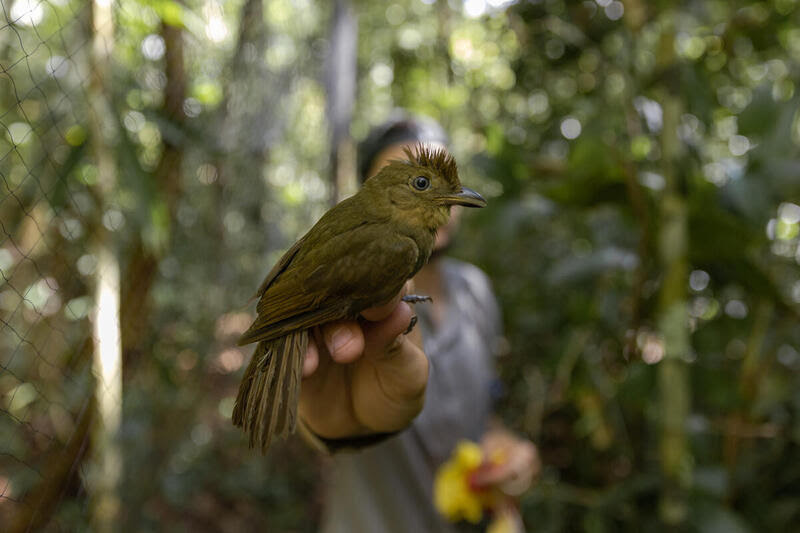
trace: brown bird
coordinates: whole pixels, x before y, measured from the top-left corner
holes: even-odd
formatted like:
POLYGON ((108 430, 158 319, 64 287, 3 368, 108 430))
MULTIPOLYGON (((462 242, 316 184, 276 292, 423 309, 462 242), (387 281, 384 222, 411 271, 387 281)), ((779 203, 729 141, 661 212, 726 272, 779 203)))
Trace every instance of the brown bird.
POLYGON ((239 340, 239 346, 259 342, 241 382, 232 417, 234 423, 248 433, 250 446, 259 445, 264 452, 275 435, 284 438, 295 430, 302 368, 311 328, 339 319, 356 319, 363 310, 389 301, 426 262, 432 250, 437 229, 448 221, 451 205, 482 207, 487 203, 478 193, 461 186, 455 161, 446 150, 419 145, 413 151, 405 149, 407 160, 394 160, 366 182, 359 192, 330 209, 310 230, 287 251, 269 273, 257 292, 257 318, 239 340))

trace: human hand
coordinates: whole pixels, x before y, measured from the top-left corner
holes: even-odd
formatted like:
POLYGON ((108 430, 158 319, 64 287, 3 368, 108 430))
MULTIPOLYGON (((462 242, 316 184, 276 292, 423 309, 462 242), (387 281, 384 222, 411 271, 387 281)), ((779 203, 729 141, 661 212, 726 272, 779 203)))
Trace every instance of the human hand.
POLYGON ((476 487, 485 488, 495 487, 505 494, 511 496, 518 496, 526 491, 540 471, 541 465, 537 448, 532 442, 520 438, 503 427, 491 427, 482 438, 481 445, 486 462, 476 471, 471 480, 476 487))
POLYGON ((409 290, 409 282, 391 302, 364 311, 358 320, 333 322, 312 330, 308 349, 305 356, 299 404, 299 414, 309 429, 319 436, 330 439, 346 438, 369 434, 396 431, 408 426, 422 408, 428 375, 428 360, 421 348, 422 342, 417 328, 405 335, 414 314, 411 306, 400 300, 409 290))

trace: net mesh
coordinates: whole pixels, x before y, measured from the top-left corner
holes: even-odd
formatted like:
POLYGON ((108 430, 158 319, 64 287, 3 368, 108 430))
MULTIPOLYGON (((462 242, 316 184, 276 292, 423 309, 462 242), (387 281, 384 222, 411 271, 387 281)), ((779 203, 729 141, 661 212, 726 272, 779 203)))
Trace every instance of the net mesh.
POLYGON ((112 231, 119 218, 113 208, 103 204, 93 188, 98 175, 87 150, 89 63, 92 36, 90 3, 69 1, 3 0, 0 22, 0 524, 7 524, 12 531, 30 529, 52 517, 55 527, 65 506, 85 506, 84 470, 95 379, 92 374, 92 313, 96 303, 93 291, 97 274, 97 258, 90 252, 92 239, 102 227, 112 231))

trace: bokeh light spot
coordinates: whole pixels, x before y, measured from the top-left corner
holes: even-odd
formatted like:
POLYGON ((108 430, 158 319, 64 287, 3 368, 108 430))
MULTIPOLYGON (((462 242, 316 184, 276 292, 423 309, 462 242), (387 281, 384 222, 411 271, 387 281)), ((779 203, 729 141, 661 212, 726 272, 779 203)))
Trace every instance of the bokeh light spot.
POLYGON ((698 292, 703 291, 708 285, 710 281, 710 275, 706 272, 702 270, 695 270, 691 272, 689 278, 689 282, 690 286, 693 291, 698 292))
POLYGON ((482 16, 486 12, 487 8, 486 1, 484 0, 464 0, 463 6, 464 12, 466 16, 472 18, 476 18, 482 16))
POLYGON ((732 299, 726 303, 724 310, 726 314, 732 318, 737 319, 742 319, 746 317, 748 313, 748 308, 746 304, 742 301, 737 299, 732 299))
POLYGON ((10 12, 10 21, 23 26, 36 26, 41 22, 44 16, 43 1, 39 0, 18 0, 12 4, 10 12))
POLYGON ((166 49, 165 43, 162 37, 156 34, 150 34, 143 39, 141 45, 141 51, 145 58, 155 61, 160 59, 164 56, 166 49))
POLYGON ((728 144, 729 149, 732 155, 737 156, 741 156, 747 153, 750 148, 750 142, 748 138, 742 135, 734 135, 730 137, 728 144))
POLYGON ((614 21, 618 20, 623 17, 624 11, 624 6, 621 1, 616 0, 609 3, 604 9, 605 14, 607 18, 614 21))
POLYGON ((579 120, 573 117, 567 117, 561 122, 560 129, 561 132, 564 137, 571 140, 577 138, 581 134, 582 128, 581 124, 579 120))
POLYGON ((14 145, 24 145, 30 142, 32 129, 28 123, 24 122, 14 122, 7 127, 7 136, 14 145))

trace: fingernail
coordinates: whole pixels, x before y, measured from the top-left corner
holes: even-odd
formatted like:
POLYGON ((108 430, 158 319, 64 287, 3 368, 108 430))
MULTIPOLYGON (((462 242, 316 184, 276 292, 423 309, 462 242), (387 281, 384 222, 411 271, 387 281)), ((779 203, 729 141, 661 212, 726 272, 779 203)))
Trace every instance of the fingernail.
POLYGON ((336 352, 351 341, 352 335, 348 327, 339 327, 332 332, 327 343, 328 347, 331 352, 336 352))

